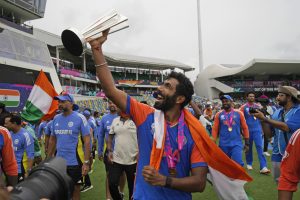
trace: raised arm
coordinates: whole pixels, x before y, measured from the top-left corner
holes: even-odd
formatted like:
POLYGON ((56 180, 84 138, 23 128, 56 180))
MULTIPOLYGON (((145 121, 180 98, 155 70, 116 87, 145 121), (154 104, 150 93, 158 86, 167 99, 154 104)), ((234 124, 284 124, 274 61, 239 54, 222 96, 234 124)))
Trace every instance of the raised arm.
POLYGON ((103 54, 102 50, 102 46, 105 41, 106 41, 108 33, 108 30, 103 32, 103 36, 90 42, 90 43, 92 50, 95 63, 97 77, 99 78, 102 87, 106 96, 119 107, 122 111, 126 111, 126 104, 127 96, 124 92, 120 90, 115 87, 114 80, 111 73, 103 54))

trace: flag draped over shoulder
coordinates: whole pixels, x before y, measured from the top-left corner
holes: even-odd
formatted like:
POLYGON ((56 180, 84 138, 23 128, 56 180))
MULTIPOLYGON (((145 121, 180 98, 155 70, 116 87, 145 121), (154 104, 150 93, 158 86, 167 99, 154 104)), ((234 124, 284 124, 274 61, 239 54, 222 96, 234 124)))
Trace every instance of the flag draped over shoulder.
MULTIPOLYGON (((225 200, 247 200, 248 198, 245 192, 243 187, 246 182, 252 181, 252 178, 246 173, 245 169, 235 162, 228 157, 209 137, 204 128, 201 124, 188 110, 184 109, 185 122, 189 129, 193 139, 201 154, 208 166, 209 170, 209 178, 213 185, 215 191, 220 199, 225 200)), ((155 129, 154 138, 150 161, 150 165, 158 170, 160 168, 160 164, 162 157, 164 149, 165 125, 164 119, 163 112, 159 111, 155 111, 154 116, 155 121, 160 119, 160 122, 155 122, 155 129)))
POLYGON ((28 99, 24 108, 21 114, 21 117, 26 121, 33 123, 35 123, 40 120, 44 120, 52 118, 54 116, 55 112, 58 108, 58 102, 54 100, 53 101, 53 97, 58 95, 55 90, 54 88, 48 79, 45 73, 41 70, 36 80, 28 99))

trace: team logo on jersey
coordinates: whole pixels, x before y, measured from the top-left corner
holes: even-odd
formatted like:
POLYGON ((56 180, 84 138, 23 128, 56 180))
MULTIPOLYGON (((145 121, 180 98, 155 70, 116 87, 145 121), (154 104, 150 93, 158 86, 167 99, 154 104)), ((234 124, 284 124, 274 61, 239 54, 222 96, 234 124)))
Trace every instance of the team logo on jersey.
POLYGON ((59 126, 58 122, 57 124, 56 122, 55 126, 59 126))
POLYGON ((106 124, 110 123, 110 121, 106 121, 106 124))
POLYGON ((18 138, 17 140, 16 138, 14 141, 14 145, 15 143, 17 145, 19 142, 18 138))
POLYGON ((155 124, 153 122, 151 126, 151 132, 153 136, 155 132, 155 124))
POLYGON ((225 120, 225 116, 223 115, 221 115, 220 118, 221 120, 225 120))
POLYGON ((68 127, 73 127, 73 122, 68 122, 68 127))

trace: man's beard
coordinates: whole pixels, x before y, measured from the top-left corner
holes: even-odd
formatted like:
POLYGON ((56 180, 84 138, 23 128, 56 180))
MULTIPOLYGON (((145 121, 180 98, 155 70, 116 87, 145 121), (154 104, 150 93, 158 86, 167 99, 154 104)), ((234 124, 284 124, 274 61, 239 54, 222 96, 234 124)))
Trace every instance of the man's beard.
POLYGON ((176 99, 177 95, 174 94, 173 96, 164 96, 162 101, 156 101, 154 105, 154 109, 155 108, 164 112, 165 112, 171 109, 176 103, 176 99))
POLYGON ((278 101, 278 103, 279 105, 284 107, 287 103, 286 99, 285 101, 278 101))
POLYGON ((229 104, 225 104, 221 106, 223 107, 221 108, 225 109, 229 109, 231 106, 229 104))

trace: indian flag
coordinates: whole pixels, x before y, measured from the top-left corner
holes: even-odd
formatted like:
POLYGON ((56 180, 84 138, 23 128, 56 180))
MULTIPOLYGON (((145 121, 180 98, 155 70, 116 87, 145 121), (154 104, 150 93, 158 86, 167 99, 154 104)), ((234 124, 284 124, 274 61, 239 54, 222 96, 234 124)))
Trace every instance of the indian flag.
POLYGON ((55 90, 54 88, 43 71, 41 70, 27 101, 25 106, 21 114, 21 117, 25 120, 29 122, 34 123, 42 119, 44 120, 49 119, 53 117, 58 107, 58 102, 53 100, 53 97, 58 95, 55 90))
POLYGON ((4 89, 0 89, 0 102, 6 105, 6 107, 18 107, 20 102, 20 92, 17 90, 4 89))

